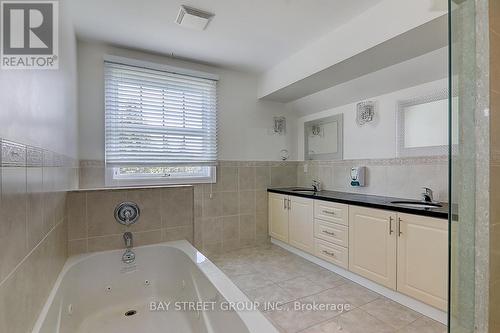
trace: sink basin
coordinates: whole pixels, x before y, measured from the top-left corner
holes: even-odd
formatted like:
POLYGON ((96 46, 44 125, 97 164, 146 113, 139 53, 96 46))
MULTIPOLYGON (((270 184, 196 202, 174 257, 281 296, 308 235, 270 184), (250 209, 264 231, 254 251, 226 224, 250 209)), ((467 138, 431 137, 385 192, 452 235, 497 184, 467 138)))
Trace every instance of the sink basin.
POLYGON ((393 204, 407 206, 419 208, 435 208, 444 207, 440 204, 435 202, 412 201, 406 201, 403 200, 399 201, 392 201, 389 203, 393 204))

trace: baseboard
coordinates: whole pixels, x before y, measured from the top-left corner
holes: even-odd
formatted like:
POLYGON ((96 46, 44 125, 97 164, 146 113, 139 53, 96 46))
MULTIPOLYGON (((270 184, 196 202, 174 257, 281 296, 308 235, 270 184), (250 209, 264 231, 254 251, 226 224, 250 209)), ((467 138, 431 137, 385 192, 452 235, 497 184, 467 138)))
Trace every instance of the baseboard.
POLYGON ((447 326, 447 313, 407 296, 378 284, 367 279, 314 256, 289 245, 281 241, 271 238, 272 243, 285 249, 290 252, 310 261, 322 267, 340 275, 347 279, 363 286, 392 300, 411 309, 437 321, 447 326))

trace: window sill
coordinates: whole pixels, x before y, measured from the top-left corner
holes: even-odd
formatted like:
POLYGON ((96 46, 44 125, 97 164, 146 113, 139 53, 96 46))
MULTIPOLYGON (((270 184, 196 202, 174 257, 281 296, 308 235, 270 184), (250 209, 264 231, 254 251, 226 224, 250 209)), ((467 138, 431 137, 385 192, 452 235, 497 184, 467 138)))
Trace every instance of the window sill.
POLYGON ((171 178, 167 177, 163 178, 162 177, 154 178, 133 178, 135 177, 127 178, 115 178, 116 168, 109 167, 105 169, 104 188, 130 188, 165 187, 187 185, 216 183, 216 167, 210 167, 210 175, 199 175, 188 177, 181 177, 171 178))
POLYGON ((124 190, 143 189, 147 189, 170 188, 175 188, 192 187, 197 184, 177 184, 179 185, 171 184, 167 184, 165 185, 148 185, 126 186, 112 186, 106 187, 84 188, 80 188, 71 190, 68 192, 80 192, 101 191, 124 190))

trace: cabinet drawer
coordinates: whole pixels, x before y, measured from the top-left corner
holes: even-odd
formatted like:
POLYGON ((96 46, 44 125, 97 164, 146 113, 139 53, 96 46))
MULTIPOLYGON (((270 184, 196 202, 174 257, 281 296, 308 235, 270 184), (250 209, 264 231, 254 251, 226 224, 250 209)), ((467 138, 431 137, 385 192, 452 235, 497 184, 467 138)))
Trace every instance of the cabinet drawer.
POLYGON ((346 269, 348 268, 348 249, 319 239, 315 239, 315 254, 316 256, 339 266, 346 269))
POLYGON ((314 218, 319 219, 344 225, 348 225, 348 206, 343 204, 318 200, 314 200, 314 218))
POLYGON ((335 223, 325 222, 321 220, 315 220, 314 225, 314 229, 315 237, 320 239, 325 240, 343 247, 348 247, 348 227, 343 225, 337 224, 335 223))

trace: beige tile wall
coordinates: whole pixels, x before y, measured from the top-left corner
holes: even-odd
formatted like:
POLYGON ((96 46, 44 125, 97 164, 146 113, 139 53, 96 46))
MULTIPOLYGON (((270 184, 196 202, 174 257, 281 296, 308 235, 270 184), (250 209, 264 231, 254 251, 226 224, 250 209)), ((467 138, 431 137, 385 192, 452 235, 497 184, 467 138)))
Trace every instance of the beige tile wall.
POLYGON ((298 167, 298 186, 311 186, 312 179, 316 178, 321 180, 324 189, 337 191, 361 193, 373 195, 390 196, 401 198, 418 199, 423 186, 432 188, 436 200, 448 202, 448 161, 446 155, 437 157, 431 157, 359 160, 325 161, 311 161, 301 162, 298 167), (350 169, 355 166, 366 166, 366 186, 358 188, 350 187, 350 169), (307 172, 304 172, 304 165, 307 165, 307 172))
POLYGON ((490 286, 489 295, 490 299, 489 312, 489 332, 500 332, 500 204, 500 163, 500 4, 498 0, 489 0, 490 8, 489 12, 490 24, 490 107, 490 214, 490 286))
POLYGON ((254 246, 268 241, 268 214, 267 187, 295 186, 297 181, 297 168, 298 162, 252 162, 220 161, 217 170, 217 184, 195 185, 195 245, 209 253, 219 253, 245 247, 254 246))
MULTIPOLYGON (((219 161, 217 172, 217 183, 194 185, 193 189, 194 229, 194 243, 197 248, 209 252, 218 252, 255 245, 267 241, 267 194, 266 189, 270 186, 295 186, 297 181, 297 162, 237 161, 219 161)), ((121 244, 120 233, 124 230, 108 225, 114 221, 97 221, 101 218, 87 215, 88 224, 104 225, 97 234, 92 232, 94 227, 76 223, 70 212, 69 237, 71 254, 101 249, 101 243, 115 247, 121 244), (87 227, 89 234, 84 233, 87 227)), ((104 188, 104 165, 102 161, 80 161, 80 189, 104 188)), ((95 191, 86 191, 86 195, 72 193, 68 202, 69 211, 76 211, 76 207, 83 207, 85 199, 86 213, 79 211, 77 215, 89 214, 101 200, 89 200, 89 194, 95 191)), ((170 233, 160 239, 154 225, 151 230, 147 230, 151 236, 149 242, 168 240, 188 235, 186 229, 170 229, 170 233), (155 231, 157 233, 156 238, 152 237, 155 231)), ((102 190, 97 192, 104 196, 109 203, 105 215, 110 217, 110 210, 117 202, 126 198, 126 194, 110 194, 117 191, 102 190)), ((177 189, 169 189, 172 194, 171 204, 173 210, 182 203, 176 193, 177 189)), ((159 188, 152 191, 161 191, 159 188)))
MULTIPOLYGON (((217 170, 217 182, 213 184, 194 185, 194 243, 196 247, 210 253, 219 253, 239 248, 252 246, 268 241, 267 188, 285 186, 310 186, 312 178, 320 178, 325 189, 409 198, 418 198, 422 186, 429 186, 433 188, 436 200, 447 201, 447 157, 425 157, 416 158, 375 160, 286 162, 247 161, 220 161, 217 170), (354 189, 348 185, 350 167, 356 165, 367 165, 367 187, 354 189), (308 164, 308 172, 304 172, 304 164, 308 164)), ((121 245, 121 237, 115 227, 101 235, 90 234, 86 236, 71 234, 72 227, 70 222, 70 253, 102 249, 94 243, 101 240, 105 244, 121 245), (110 238, 106 242, 102 235, 110 238), (97 238, 91 241, 83 239, 97 238)), ((104 187, 104 164, 98 161, 80 161, 80 187, 100 188, 104 187)), ((91 210, 95 203, 87 201, 87 211, 91 210)), ((158 241, 164 239, 156 237, 158 241)))
POLYGON ((124 248, 123 233, 127 231, 133 232, 135 246, 145 245, 164 241, 185 239, 193 243, 193 218, 194 210, 192 186, 134 189, 100 190, 75 191, 69 193, 66 208, 68 219, 68 251, 70 255, 96 251, 124 248), (126 227, 116 222, 114 218, 114 208, 123 201, 132 201, 138 204, 141 211, 140 219, 132 226, 126 227))
POLYGON ((46 150, 0 139, 2 148, 1 166, 0 225, 0 332, 23 333, 30 331, 67 256, 67 238, 65 210, 66 190, 75 186, 77 181, 77 169, 75 163, 70 159, 46 150))

